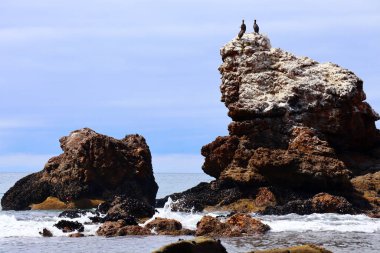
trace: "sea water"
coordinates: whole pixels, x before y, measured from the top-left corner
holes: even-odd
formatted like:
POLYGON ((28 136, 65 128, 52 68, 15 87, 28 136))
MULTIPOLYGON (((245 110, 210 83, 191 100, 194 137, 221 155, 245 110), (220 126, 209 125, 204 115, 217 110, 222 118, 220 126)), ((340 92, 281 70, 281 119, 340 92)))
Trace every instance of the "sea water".
MULTIPOLYGON (((222 238, 222 243, 229 253, 238 252, 248 252, 252 250, 295 245, 310 243, 320 245, 334 252, 380 252, 380 219, 375 219, 362 215, 315 214, 302 216, 293 214, 278 216, 263 216, 251 214, 255 217, 260 219, 271 227, 271 231, 264 235, 251 236, 235 238, 222 238)), ((0 252, 123 252, 132 253, 149 252, 166 244, 178 241, 179 238, 186 239, 193 238, 188 236, 132 236, 109 238, 94 236, 99 225, 85 225, 84 238, 71 238, 53 226, 59 220, 57 211, 0 211, 0 252), (55 235, 51 238, 43 238, 38 234, 43 228, 47 228, 55 235)), ((160 187, 157 198, 163 197, 171 193, 183 191, 203 181, 210 181, 211 178, 203 174, 155 174, 156 180, 160 187)), ((192 213, 172 212, 170 200, 164 208, 160 208, 155 216, 175 219, 181 222, 184 228, 195 229, 197 222, 205 215, 217 216, 225 213, 192 213)), ((27 173, 0 173, 0 197, 19 179, 27 173)), ((74 220, 82 223, 89 222, 90 213, 74 220)))

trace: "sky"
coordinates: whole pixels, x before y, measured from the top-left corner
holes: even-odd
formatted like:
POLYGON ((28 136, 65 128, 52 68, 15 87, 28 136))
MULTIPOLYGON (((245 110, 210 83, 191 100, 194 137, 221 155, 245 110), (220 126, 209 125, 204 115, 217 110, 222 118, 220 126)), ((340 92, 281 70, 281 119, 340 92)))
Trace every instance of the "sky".
POLYGON ((307 56, 321 62, 333 62, 351 70, 364 80, 364 88, 368 101, 376 111, 380 112, 380 11, 380 0, 322 0, 316 1, 232 0, 175 0, 153 1, 135 0, 1 0, 0 5, 0 172, 32 172, 41 170, 50 157, 60 154, 59 138, 79 128, 88 127, 100 133, 122 139, 127 134, 139 133, 145 137, 152 152, 154 173, 201 173, 203 158, 200 154, 201 147, 221 135, 228 135, 227 126, 231 120, 227 115, 227 110, 220 100, 220 76, 217 69, 221 62, 219 49, 238 34, 242 18, 246 20, 248 31, 252 30, 253 19, 257 20, 261 32, 269 36, 272 46, 281 48, 299 56, 307 56))

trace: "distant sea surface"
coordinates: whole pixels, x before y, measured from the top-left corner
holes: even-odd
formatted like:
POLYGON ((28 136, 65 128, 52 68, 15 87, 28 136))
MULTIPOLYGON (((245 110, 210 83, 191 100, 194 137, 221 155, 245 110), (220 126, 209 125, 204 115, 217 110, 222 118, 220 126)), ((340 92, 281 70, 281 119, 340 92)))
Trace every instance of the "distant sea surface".
MULTIPOLYGON (((303 216, 293 214, 281 216, 260 216, 252 213, 272 228, 270 232, 263 236, 253 236, 237 238, 222 238, 222 243, 229 253, 247 252, 259 249, 267 249, 275 247, 289 246, 310 243, 320 245, 336 253, 350 252, 376 253, 380 252, 380 219, 374 219, 361 215, 314 214, 303 216)), ((166 244, 177 241, 181 238, 192 238, 184 236, 179 237, 167 236, 150 236, 146 237, 136 236, 108 238, 93 236, 98 228, 98 225, 85 225, 85 233, 88 237, 80 238, 70 238, 53 226, 58 220, 58 211, 0 211, 0 252, 109 252, 132 253, 149 252, 166 244), (43 238, 37 233, 47 227, 55 236, 51 238, 43 238)), ((159 187, 157 199, 175 192, 180 192, 196 185, 201 182, 208 182, 213 179, 204 174, 154 174, 159 187)), ((164 208, 160 208, 156 216, 177 219, 187 228, 194 229, 197 223, 206 213, 186 213, 172 212, 169 203, 164 208)), ((18 180, 29 173, 0 173, 0 198, 18 180)), ((89 220, 87 215, 77 219, 83 223, 89 220)), ((222 213, 207 213, 214 216, 222 213)))

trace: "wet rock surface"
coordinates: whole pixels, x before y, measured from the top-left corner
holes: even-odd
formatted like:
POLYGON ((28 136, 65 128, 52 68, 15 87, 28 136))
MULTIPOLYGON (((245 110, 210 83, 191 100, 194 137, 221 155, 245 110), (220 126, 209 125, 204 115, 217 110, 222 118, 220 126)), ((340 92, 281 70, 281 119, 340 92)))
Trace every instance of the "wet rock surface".
MULTIPOLYGON (((32 204, 43 203, 48 197, 57 199, 56 209, 90 208, 95 207, 100 203, 121 194, 144 201, 154 206, 156 193, 158 188, 153 175, 150 150, 144 138, 139 135, 128 135, 120 140, 100 134, 88 128, 84 128, 72 132, 67 136, 61 138, 60 142, 63 154, 49 159, 42 171, 24 177, 5 193, 1 201, 3 210, 23 210, 30 209, 32 204)), ((50 201, 47 207, 37 205, 35 209, 54 209, 54 202, 50 201)))

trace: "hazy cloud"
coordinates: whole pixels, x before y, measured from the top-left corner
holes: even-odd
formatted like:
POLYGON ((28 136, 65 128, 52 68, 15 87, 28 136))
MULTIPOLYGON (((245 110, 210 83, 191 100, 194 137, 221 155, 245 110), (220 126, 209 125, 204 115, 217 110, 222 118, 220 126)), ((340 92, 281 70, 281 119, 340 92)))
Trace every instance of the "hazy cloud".
POLYGON ((18 153, 16 154, 12 154, 0 155, 0 171, 4 172, 25 171, 29 171, 34 172, 42 170, 45 164, 53 155, 49 154, 28 154, 18 153))

